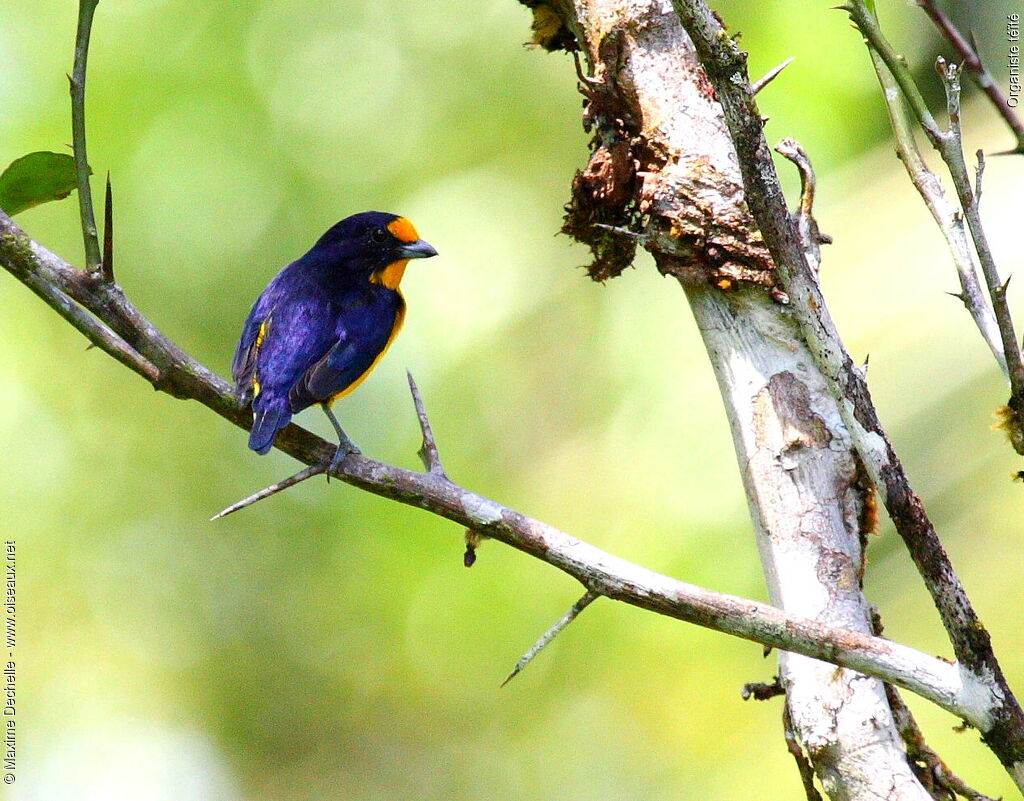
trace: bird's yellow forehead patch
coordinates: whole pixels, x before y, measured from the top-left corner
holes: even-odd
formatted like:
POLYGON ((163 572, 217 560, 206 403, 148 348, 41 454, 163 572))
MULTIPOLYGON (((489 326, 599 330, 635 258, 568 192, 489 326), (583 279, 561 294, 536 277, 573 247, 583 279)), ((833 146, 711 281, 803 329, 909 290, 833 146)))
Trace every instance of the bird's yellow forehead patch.
POLYGON ((387 225, 388 230, 400 241, 406 243, 412 243, 419 239, 418 233, 413 225, 407 218, 399 217, 387 225))

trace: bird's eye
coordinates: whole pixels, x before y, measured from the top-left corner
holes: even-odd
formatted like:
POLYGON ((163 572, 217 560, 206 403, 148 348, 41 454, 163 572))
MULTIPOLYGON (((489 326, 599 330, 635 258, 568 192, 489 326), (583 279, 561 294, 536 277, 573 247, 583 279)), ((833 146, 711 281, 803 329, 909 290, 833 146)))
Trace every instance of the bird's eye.
POLYGON ((371 241, 378 243, 384 242, 387 238, 387 233, 384 228, 380 227, 371 230, 370 237, 371 241))

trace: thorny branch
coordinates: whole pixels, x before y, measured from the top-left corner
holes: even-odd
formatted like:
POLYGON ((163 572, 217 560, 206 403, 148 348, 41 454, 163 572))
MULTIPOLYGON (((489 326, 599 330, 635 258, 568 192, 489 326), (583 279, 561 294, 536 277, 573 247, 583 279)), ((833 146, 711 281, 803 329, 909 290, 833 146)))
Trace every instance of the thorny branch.
MULTIPOLYGON (((696 587, 632 564, 547 525, 454 484, 444 476, 429 472, 419 473, 354 454, 347 457, 331 475, 366 491, 431 512, 545 561, 579 580, 592 593, 769 646, 799 653, 877 677, 923 696, 985 732, 990 726, 986 691, 956 666, 897 643, 788 614, 769 605, 696 587)), ((45 286, 54 291, 40 294, 54 310, 110 353, 132 352, 133 357, 120 360, 158 389, 179 398, 199 401, 242 429, 251 427, 251 413, 239 407, 229 384, 189 356, 151 324, 115 286, 74 268, 31 239, 8 217, 0 211, 0 264, 29 287, 45 286), (100 321, 90 329, 83 321, 91 316, 100 321)), ((329 443, 292 423, 278 435, 275 446, 320 473, 331 460, 336 449, 329 443)))
POLYGON ((941 58, 937 60, 936 67, 943 81, 946 94, 949 125, 947 129, 942 128, 928 109, 907 65, 897 54, 882 32, 876 19, 863 0, 850 0, 842 6, 863 36, 870 49, 876 53, 894 78, 925 134, 946 165, 960 204, 988 290, 998 328, 1010 386, 1010 393, 1003 426, 1012 445, 1018 453, 1024 454, 1024 361, 1005 294, 1005 286, 1000 277, 981 219, 978 194, 972 190, 969 171, 963 154, 960 118, 960 69, 941 58))
MULTIPOLYGON (((787 614, 771 606, 704 590, 638 567, 454 484, 444 473, 416 386, 409 377, 424 437, 422 456, 428 472, 418 473, 350 454, 331 474, 350 484, 456 521, 480 536, 493 537, 558 567, 584 584, 588 592, 550 632, 556 632, 599 595, 730 634, 850 668, 920 694, 980 729, 1003 761, 1020 780, 1020 710, 1006 686, 986 637, 876 420, 862 379, 835 335, 823 303, 814 302, 822 317, 800 319, 810 340, 838 347, 831 356, 821 352, 822 369, 833 381, 866 463, 935 598, 961 664, 955 666, 884 639, 787 614), (870 445, 868 434, 882 440, 870 445)), ((7 216, 0 213, 0 263, 92 341, 161 390, 179 398, 198 400, 242 428, 250 426, 249 413, 238 406, 227 384, 165 337, 132 305, 111 278, 108 258, 100 261, 85 158, 84 117, 85 59, 94 0, 81 0, 79 35, 72 91, 76 123, 76 154, 88 272, 79 272, 27 237, 7 216)), ((765 169, 758 182, 750 171, 770 162, 741 58, 729 50, 723 31, 701 2, 672 1, 699 49, 723 106, 739 150, 750 205, 781 273, 784 289, 794 291, 798 316, 808 297, 820 302, 814 278, 790 225, 773 170, 765 169), (721 83, 727 76, 733 79, 732 88, 721 83)), ((275 445, 311 467, 280 483, 287 486, 326 470, 334 447, 293 424, 283 431, 275 445)), ((266 497, 279 489, 269 488, 253 498, 266 497)), ((544 637, 525 659, 543 647, 544 637)))
MULTIPOLYGON (((998 328, 992 309, 979 280, 972 248, 964 224, 963 217, 949 200, 939 178, 928 166, 921 153, 914 136, 911 121, 893 76, 875 49, 869 49, 873 65, 882 89, 895 139, 896 151, 910 178, 947 242, 961 285, 960 299, 965 305, 1003 372, 1008 378, 1008 371, 998 328)), ((976 195, 980 198, 980 180, 976 180, 976 195)))
POLYGON ((1007 98, 980 59, 976 45, 966 39, 934 0, 916 0, 917 4, 933 22, 937 28, 957 52, 972 79, 988 96, 996 110, 1004 120, 1016 139, 1016 146, 1006 153, 1024 153, 1024 124, 1011 108, 1007 98))

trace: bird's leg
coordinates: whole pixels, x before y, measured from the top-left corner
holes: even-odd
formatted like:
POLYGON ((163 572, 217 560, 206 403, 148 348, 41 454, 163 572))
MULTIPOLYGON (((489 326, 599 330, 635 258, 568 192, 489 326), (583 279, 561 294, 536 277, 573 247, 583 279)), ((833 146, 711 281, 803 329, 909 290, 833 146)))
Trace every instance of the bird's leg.
POLYGON ((340 441, 335 455, 328 469, 328 477, 348 454, 361 454, 360 450, 345 433, 331 409, 328 403, 322 403, 321 405, 325 413, 332 424, 340 441))

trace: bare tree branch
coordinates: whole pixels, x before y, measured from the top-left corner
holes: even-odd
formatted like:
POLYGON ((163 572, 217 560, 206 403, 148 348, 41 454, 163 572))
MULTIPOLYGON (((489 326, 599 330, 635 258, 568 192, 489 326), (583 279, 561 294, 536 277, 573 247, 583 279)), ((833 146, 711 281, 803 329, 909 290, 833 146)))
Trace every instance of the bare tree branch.
POLYGON ((966 67, 972 79, 988 96, 996 110, 1007 124, 1016 140, 1015 148, 1005 153, 1024 153, 1024 124, 1012 110, 1005 96, 994 79, 982 63, 976 47, 964 37, 934 0, 916 0, 917 4, 932 21, 940 32, 954 48, 966 67))
MULTIPOLYGON (((711 83, 664 42, 690 47, 675 18, 662 7, 616 9, 619 25, 602 29, 600 4, 556 2, 576 32, 546 32, 544 43, 583 41, 594 77, 579 75, 588 101, 584 124, 595 131, 595 152, 587 171, 577 176, 566 230, 595 250, 594 278, 611 278, 629 263, 638 243, 653 251, 662 270, 676 276, 686 289, 726 397, 774 607, 701 589, 626 562, 453 483, 444 472, 417 387, 409 379, 423 435, 424 474, 353 455, 334 466, 332 446, 293 424, 282 431, 275 445, 311 466, 224 513, 323 471, 370 492, 433 512, 468 527, 467 565, 478 537, 493 537, 558 567, 584 584, 588 593, 523 659, 527 659, 599 595, 781 649, 780 663, 787 699, 807 710, 815 688, 826 690, 835 729, 839 713, 874 722, 871 741, 828 759, 808 751, 825 789, 852 798, 878 797, 872 776, 838 775, 882 756, 904 798, 921 798, 922 789, 907 769, 880 682, 857 675, 863 673, 918 693, 979 728, 1020 783, 1022 778, 1020 709, 1006 685, 987 639, 879 424, 864 383, 834 331, 808 259, 816 262, 819 237, 812 225, 813 178, 804 153, 791 151, 806 178, 800 237, 796 235, 768 154, 742 55, 701 1, 672 0, 701 55, 711 83), (871 634, 859 581, 862 569, 861 519, 871 493, 852 454, 854 442, 936 600, 960 662, 954 665, 871 634), (721 101, 743 171, 744 194, 733 164, 722 172, 686 147, 659 149, 645 107, 630 104, 656 95, 670 98, 662 121, 678 131, 674 117, 690 114, 690 139, 707 133, 720 145, 724 128, 713 97, 721 101), (657 67, 632 69, 635 55, 662 60, 657 67), (807 515, 806 530, 795 511, 798 501, 807 515), (807 585, 782 580, 793 575, 808 578, 807 585), (766 335, 776 341, 758 349, 766 335)), ((0 213, 0 262, 61 314, 163 392, 201 402, 242 428, 251 424, 249 411, 238 406, 229 386, 160 333, 88 259, 90 270, 81 274, 25 236, 6 216, 0 213)), ((89 32, 80 24, 81 81, 71 87, 80 93, 81 151, 84 160, 84 58, 89 32)), ((823 723, 822 738, 842 750, 850 742, 823 723)), ((812 720, 806 716, 793 725, 806 745, 812 720)), ((90 228, 82 208, 87 251, 90 228)))
MULTIPOLYGON (((895 139, 896 150, 910 178, 947 242, 961 285, 961 292, 958 296, 967 308, 987 345, 1005 375, 1009 376, 999 331, 990 303, 983 291, 978 277, 976 264, 962 217, 948 199, 939 179, 928 166, 917 145, 903 99, 895 80, 875 49, 869 49, 873 65, 882 89, 895 139)), ((976 186, 980 191, 980 181, 976 180, 976 186)))
MULTIPOLYGON (((411 471, 352 454, 331 475, 374 494, 431 512, 500 541, 557 567, 599 595, 776 648, 785 649, 871 675, 921 695, 985 732, 991 723, 987 690, 957 666, 891 641, 786 613, 769 605, 699 588, 634 565, 545 524, 456 485, 442 476, 411 471)), ((0 264, 23 282, 57 283, 84 308, 43 299, 64 318, 87 312, 105 321, 107 336, 115 338, 114 329, 168 366, 155 380, 140 363, 127 365, 173 396, 198 401, 245 430, 251 425, 251 413, 238 407, 231 386, 180 350, 148 322, 121 293, 77 270, 29 239, 10 218, 0 211, 0 264)), ((331 462, 337 448, 293 423, 280 433, 274 446, 319 471, 331 462)))
POLYGON ((981 220, 978 201, 971 187, 969 171, 963 154, 960 119, 960 95, 959 68, 938 58, 936 65, 946 90, 949 129, 943 130, 931 114, 907 66, 899 57, 881 31, 877 20, 862 0, 849 0, 843 6, 871 49, 876 52, 896 81, 925 134, 946 165, 966 221, 988 290, 999 332, 1011 391, 1004 428, 1013 447, 1019 453, 1024 454, 1024 362, 1002 282, 981 220))

